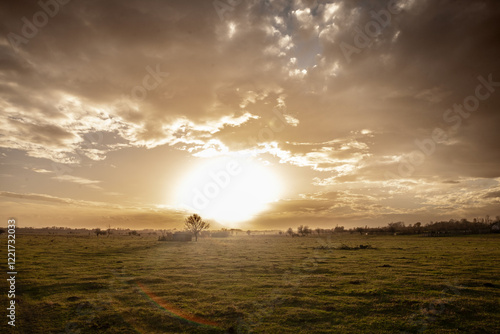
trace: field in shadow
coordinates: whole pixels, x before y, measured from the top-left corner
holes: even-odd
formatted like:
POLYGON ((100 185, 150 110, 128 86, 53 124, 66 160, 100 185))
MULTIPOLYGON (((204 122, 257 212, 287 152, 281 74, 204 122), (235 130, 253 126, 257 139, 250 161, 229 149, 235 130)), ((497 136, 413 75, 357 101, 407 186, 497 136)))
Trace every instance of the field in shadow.
MULTIPOLYGON (((365 236, 345 234, 331 237, 238 236, 221 239, 201 239, 197 242, 161 242, 152 237, 114 236, 110 237, 48 236, 19 235, 16 244, 18 276, 16 333, 339 333, 403 333, 440 332, 495 333, 500 330, 500 270, 497 264, 500 260, 499 235, 460 236, 447 238, 427 238, 415 236, 365 236)), ((10 330, 4 320, 0 326, 1 333, 10 330)), ((3 293, 1 305, 7 305, 7 296, 3 293)), ((7 292, 6 280, 0 287, 7 292)), ((6 257, 4 246, 1 255, 6 257)))

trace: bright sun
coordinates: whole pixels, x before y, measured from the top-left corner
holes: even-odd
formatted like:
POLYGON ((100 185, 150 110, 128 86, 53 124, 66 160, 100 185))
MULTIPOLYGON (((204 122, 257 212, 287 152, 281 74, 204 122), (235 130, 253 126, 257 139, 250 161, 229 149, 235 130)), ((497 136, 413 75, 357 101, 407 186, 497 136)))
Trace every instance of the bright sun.
POLYGON ((180 206, 191 211, 199 213, 204 218, 213 219, 220 223, 234 226, 238 223, 249 220, 256 214, 265 210, 268 204, 278 199, 282 189, 281 183, 276 174, 271 171, 272 166, 265 166, 262 162, 249 158, 226 158, 213 159, 187 172, 185 177, 180 183, 176 194, 180 201, 180 206))

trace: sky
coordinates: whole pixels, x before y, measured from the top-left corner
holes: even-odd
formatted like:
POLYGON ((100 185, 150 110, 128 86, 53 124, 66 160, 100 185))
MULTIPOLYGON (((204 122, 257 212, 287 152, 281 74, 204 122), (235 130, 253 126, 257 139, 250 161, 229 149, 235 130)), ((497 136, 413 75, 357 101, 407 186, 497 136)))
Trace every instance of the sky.
POLYGON ((0 2, 0 209, 5 220, 14 216, 21 226, 115 227, 132 228, 181 228, 185 217, 195 212, 219 227, 254 229, 284 229, 302 224, 312 227, 382 226, 397 220, 409 223, 500 215, 500 69, 500 3, 496 1, 417 0, 273 1, 228 0, 212 1, 108 1, 46 0, 0 2))

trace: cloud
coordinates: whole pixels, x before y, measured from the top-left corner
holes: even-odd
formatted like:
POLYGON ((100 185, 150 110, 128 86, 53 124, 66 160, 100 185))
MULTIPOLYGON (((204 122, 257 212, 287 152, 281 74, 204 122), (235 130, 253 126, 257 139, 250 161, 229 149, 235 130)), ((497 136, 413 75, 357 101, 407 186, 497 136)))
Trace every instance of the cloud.
POLYGON ((0 191, 0 196, 16 199, 30 200, 37 201, 42 201, 55 203, 62 204, 69 204, 73 202, 71 201, 73 200, 60 198, 44 194, 22 194, 4 191, 0 191))
POLYGON ((68 198, 57 197, 44 194, 26 193, 17 193, 1 191, 0 196, 7 199, 0 204, 2 211, 9 212, 9 216, 16 217, 21 226, 60 226, 94 228, 99 227, 107 227, 110 223, 112 227, 149 228, 181 228, 183 224, 183 218, 187 215, 183 211, 166 208, 131 206, 113 205, 109 203, 90 201, 76 200, 68 198))
POLYGON ((52 173, 54 172, 46 169, 40 168, 32 168, 31 170, 36 173, 46 174, 48 173, 52 173))
POLYGON ((488 199, 493 199, 500 198, 500 191, 496 191, 492 192, 489 192, 483 196, 483 198, 488 199))
MULTIPOLYGON (((467 5, 447 2, 445 16, 441 6, 428 2, 398 2, 400 13, 391 17, 391 23, 374 41, 374 45, 363 50, 348 64, 339 48, 339 42, 354 43, 355 28, 373 20, 370 13, 383 10, 388 6, 386 1, 365 5, 344 1, 333 3, 314 3, 297 2, 288 7, 279 2, 262 7, 245 2, 226 22, 221 22, 210 3, 168 4, 152 0, 146 4, 133 1, 127 4, 74 4, 64 7, 48 26, 16 53, 5 45, 0 51, 8 59, 2 103, 7 112, 3 122, 10 130, 0 143, 4 147, 21 149, 36 157, 45 157, 58 162, 73 163, 84 157, 94 160, 104 159, 108 152, 130 146, 153 148, 159 145, 172 145, 180 149, 205 146, 211 140, 219 140, 225 127, 241 127, 240 133, 260 129, 268 120, 274 91, 287 98, 287 136, 327 141, 364 128, 381 129, 370 144, 369 152, 397 125, 396 136, 406 132, 399 144, 393 146, 393 154, 402 154, 405 146, 410 149, 417 132, 439 125, 434 114, 464 95, 467 90, 456 77, 469 74, 451 70, 460 64, 472 64, 478 73, 485 75, 493 70, 495 44, 485 42, 491 34, 489 26, 499 11, 486 1, 467 5), (99 148, 86 147, 85 134, 96 131, 115 133, 124 141, 119 145, 104 145, 99 148), (456 50, 452 59, 436 55, 437 50, 456 50), (230 24, 235 30, 230 39, 223 30, 230 24), (317 47, 301 49, 301 45, 316 40, 317 47), (457 27, 470 26, 471 33, 463 35, 457 27), (465 11, 487 14, 482 16, 460 15, 465 11), (278 53, 269 53, 264 50, 278 47, 278 53), (439 23, 441 34, 431 34, 439 23), (51 48, 43 36, 51 36, 51 48), (260 125, 249 121, 262 119, 260 125), (471 47, 460 47, 470 42, 471 47), (23 90, 11 89, 16 85, 23 90), (413 82, 411 87, 403 82, 413 82)), ((21 14, 29 14, 40 9, 35 5, 6 8, 4 30, 19 31, 21 14)), ((302 164, 318 170, 318 151, 311 151, 296 159, 283 159, 288 163, 305 160, 302 164)), ((485 118, 497 117, 487 109, 470 126, 471 130, 485 118)), ((477 146, 490 139, 467 136, 469 143, 477 146)), ((457 134, 457 140, 462 141, 464 134, 457 134)), ((247 149, 252 144, 242 143, 247 149)))
MULTIPOLYGON (((437 189, 430 196, 444 206, 450 186, 462 186, 465 180, 496 180, 500 175, 500 154, 497 148, 500 100, 498 62, 500 47, 496 40, 500 19, 500 7, 492 1, 395 1, 397 12, 390 15, 390 24, 371 34, 367 45, 360 45, 362 32, 376 20, 374 14, 387 10, 390 1, 336 1, 332 3, 299 1, 240 2, 235 10, 226 12, 221 20, 211 1, 134 1, 73 2, 60 8, 59 12, 26 43, 12 45, 6 37, 9 33, 22 34, 23 17, 31 18, 40 8, 37 3, 18 2, 0 5, 0 64, 2 71, 0 78, 0 148, 21 152, 41 162, 33 168, 38 181, 50 170, 47 160, 83 169, 81 175, 127 153, 168 147, 183 154, 166 153, 187 160, 247 154, 284 167, 290 179, 307 179, 308 185, 288 197, 297 198, 299 193, 340 192, 344 184, 358 184, 359 188, 391 184, 395 193, 416 189, 409 181, 431 184, 437 189), (446 112, 475 93, 479 80, 491 75, 493 83, 489 97, 467 116, 451 122, 444 117, 446 112), (416 143, 431 138, 434 128, 442 128, 450 139, 442 143, 407 175, 399 171, 419 147, 416 143), (340 45, 350 44, 356 51, 347 57, 340 45)), ((64 175, 52 179, 116 193, 127 193, 126 189, 106 189, 106 183, 83 177, 64 175)), ((326 216, 332 206, 321 201, 319 207, 306 203, 320 217, 326 216)), ((472 208, 474 191, 464 196, 455 207, 472 208)), ((283 208, 302 207, 299 202, 282 202, 283 208)), ((361 207, 382 212, 359 199, 361 207)), ((495 186, 492 182, 481 190, 492 193, 495 186)), ((431 203, 419 202, 423 209, 431 203)))
POLYGON ((53 179, 60 181, 65 181, 75 183, 81 185, 82 185, 95 189, 102 189, 101 187, 97 185, 101 182, 96 180, 91 180, 84 178, 74 176, 70 175, 57 175, 59 176, 54 176, 53 179))

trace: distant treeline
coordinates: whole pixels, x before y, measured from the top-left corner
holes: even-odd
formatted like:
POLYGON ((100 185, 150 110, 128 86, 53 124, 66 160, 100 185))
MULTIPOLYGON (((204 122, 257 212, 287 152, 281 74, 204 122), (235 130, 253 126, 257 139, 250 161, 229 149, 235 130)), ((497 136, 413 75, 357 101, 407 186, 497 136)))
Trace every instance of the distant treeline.
MULTIPOLYGON (((227 229, 223 228, 218 231, 203 231, 200 236, 204 237, 208 236, 225 237, 236 235, 288 235, 293 237, 300 236, 346 233, 352 234, 357 233, 362 235, 379 234, 395 234, 399 235, 416 234, 428 236, 437 236, 467 234, 500 233, 500 216, 496 216, 494 220, 487 216, 484 218, 475 218, 471 221, 466 219, 430 222, 425 224, 418 222, 408 225, 401 221, 388 223, 386 226, 378 227, 356 227, 347 229, 343 226, 337 226, 331 229, 319 228, 313 229, 303 225, 298 226, 295 230, 290 227, 286 232, 277 230, 267 230, 265 231, 253 230, 244 231, 240 229, 227 229)), ((177 229, 170 230, 162 229, 151 229, 135 230, 120 228, 114 228, 102 229, 98 228, 94 229, 61 227, 51 226, 53 227, 36 228, 30 227, 18 228, 17 232, 23 234, 34 234, 85 235, 90 236, 95 234, 96 236, 103 235, 108 236, 113 235, 142 236, 149 236, 164 235, 168 232, 175 233, 177 229)), ((0 228, 0 234, 6 233, 4 229, 0 228)))
POLYGON ((455 235, 462 234, 500 233, 500 215, 494 221, 487 216, 484 218, 479 219, 475 218, 472 222, 466 219, 430 222, 425 224, 418 222, 406 225, 403 221, 387 223, 387 226, 379 227, 358 227, 346 229, 342 226, 337 226, 332 229, 324 229, 320 228, 312 229, 307 226, 300 225, 295 231, 290 227, 285 234, 292 236, 305 236, 317 233, 318 235, 323 234, 345 233, 374 234, 396 234, 400 235, 411 234, 420 234, 430 236, 455 235))
POLYGON ((357 232, 361 234, 365 233, 372 234, 382 233, 401 234, 422 234, 430 236, 447 234, 451 235, 458 234, 474 234, 499 232, 500 221, 489 222, 476 220, 472 222, 466 219, 456 220, 453 219, 448 221, 440 221, 423 224, 419 222, 407 225, 403 222, 390 222, 387 226, 380 228, 363 228, 357 227, 349 232, 357 232))

